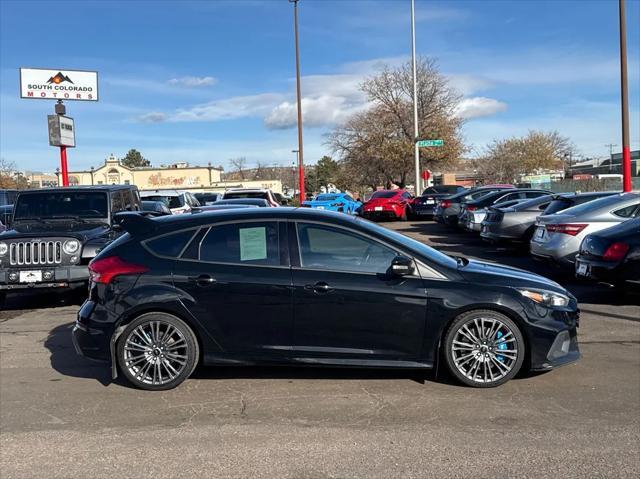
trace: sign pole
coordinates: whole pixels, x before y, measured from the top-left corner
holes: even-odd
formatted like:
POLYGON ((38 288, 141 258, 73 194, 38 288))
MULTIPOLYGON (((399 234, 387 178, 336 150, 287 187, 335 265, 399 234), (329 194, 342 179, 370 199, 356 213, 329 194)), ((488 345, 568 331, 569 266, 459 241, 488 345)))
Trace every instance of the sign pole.
POLYGON ((632 188, 631 181, 631 162, 629 133, 629 113, 628 90, 627 63, 626 30, 625 0, 619 0, 620 48, 621 89, 622 154, 623 192, 630 192, 632 188))
POLYGON ((419 135, 417 95, 417 77, 416 54, 415 23, 415 9, 414 0, 411 0, 411 23, 412 45, 412 63, 413 85, 413 104, 414 126, 414 157, 415 179, 415 197, 419 196, 421 192, 420 177, 420 159, 419 148, 417 143, 419 135))
POLYGON ((69 186, 68 171, 67 158, 66 150, 67 146, 60 146, 61 170, 63 186, 69 186))
MULTIPOLYGON (((69 186, 67 157, 66 150, 66 146, 60 145, 60 152, 61 170, 63 186, 69 186)), ((56 104, 54 108, 55 113, 60 116, 64 116, 66 113, 66 107, 63 102, 63 101, 59 99, 56 104)))

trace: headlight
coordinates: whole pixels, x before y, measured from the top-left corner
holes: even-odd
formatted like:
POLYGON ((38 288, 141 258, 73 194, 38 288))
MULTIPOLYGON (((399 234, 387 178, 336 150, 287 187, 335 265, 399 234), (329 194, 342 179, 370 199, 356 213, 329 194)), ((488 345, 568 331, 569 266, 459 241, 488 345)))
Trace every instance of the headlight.
POLYGON ((524 296, 539 304, 549 307, 566 307, 569 303, 570 299, 565 295, 555 292, 544 290, 518 289, 519 292, 524 296))
POLYGON ((2 242, 0 242, 0 256, 4 256, 7 252, 8 250, 8 246, 6 243, 2 242))
POLYGON ((63 248, 64 252, 69 255, 73 254, 77 252, 79 248, 79 242, 76 240, 69 240, 64 243, 63 248))

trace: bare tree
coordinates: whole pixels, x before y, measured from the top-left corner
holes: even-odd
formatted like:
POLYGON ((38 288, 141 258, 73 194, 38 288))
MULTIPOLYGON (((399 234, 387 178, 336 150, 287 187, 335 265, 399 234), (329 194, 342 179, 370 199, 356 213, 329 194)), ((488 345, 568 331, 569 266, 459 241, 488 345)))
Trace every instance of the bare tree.
MULTIPOLYGON (((404 186, 410 178, 414 168, 413 151, 415 139, 413 135, 413 93, 411 64, 407 63, 395 69, 385 67, 379 74, 365 80, 360 89, 366 93, 370 104, 368 108, 352 116, 329 135, 328 143, 339 156, 347 176, 354 182, 374 187, 380 184, 404 186)), ((417 98, 420 132, 420 138, 433 139, 444 139, 444 147, 420 151, 422 166, 433 168, 453 166, 464 151, 460 129, 463 121, 456 115, 455 109, 461 97, 449 86, 445 77, 440 74, 433 59, 419 59, 417 71, 417 98)))
POLYGON ((245 180, 246 158, 244 157, 236 157, 238 158, 233 158, 228 161, 234 169, 233 173, 237 173, 241 180, 245 180))
POLYGON ((574 147, 568 138, 562 136, 556 131, 551 132, 531 131, 524 137, 516 137, 503 140, 496 140, 487 147, 486 153, 473 162, 479 175, 489 182, 501 182, 518 183, 522 175, 541 173, 545 170, 561 169, 566 157, 574 151, 574 147))

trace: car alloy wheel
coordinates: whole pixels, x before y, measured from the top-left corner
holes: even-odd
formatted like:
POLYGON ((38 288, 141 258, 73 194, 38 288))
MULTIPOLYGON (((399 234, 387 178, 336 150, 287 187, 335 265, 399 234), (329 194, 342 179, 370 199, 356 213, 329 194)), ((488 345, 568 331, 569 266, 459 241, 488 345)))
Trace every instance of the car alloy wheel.
POLYGON ((469 312, 462 315, 454 322, 448 331, 445 339, 446 351, 446 358, 449 369, 456 378, 465 384, 476 387, 493 387, 502 384, 515 376, 520 368, 524 358, 524 342, 521 332, 515 323, 503 314, 487 310, 469 312))
POLYGON ((197 342, 192 331, 184 322, 173 316, 165 313, 147 313, 134 320, 125 330, 120 337, 118 345, 118 362, 121 369, 128 380, 138 387, 151 390, 163 390, 173 388, 189 377, 196 365, 198 356, 198 347, 197 342))

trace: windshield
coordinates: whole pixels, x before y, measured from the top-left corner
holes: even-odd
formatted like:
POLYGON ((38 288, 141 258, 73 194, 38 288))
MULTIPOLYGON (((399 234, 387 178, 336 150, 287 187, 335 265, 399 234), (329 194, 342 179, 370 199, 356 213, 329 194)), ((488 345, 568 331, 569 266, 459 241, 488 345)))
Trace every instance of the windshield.
POLYGON ((457 268, 457 260, 427 245, 402 234, 366 220, 359 219, 361 225, 375 233, 381 234, 395 241, 403 246, 420 254, 432 261, 443 266, 451 268, 457 268))
POLYGON ((170 208, 179 208, 185 205, 184 204, 182 196, 157 195, 148 196, 143 196, 144 200, 151 201, 159 201, 163 203, 170 208))
POLYGON ((422 195, 433 194, 450 194, 457 193, 460 187, 456 185, 440 185, 436 186, 427 188, 423 191, 422 195))
POLYGON ((252 198, 265 199, 269 198, 265 192, 225 192, 223 198, 227 199, 252 198))
POLYGON ((323 195, 318 195, 315 200, 318 201, 332 201, 338 199, 338 196, 336 195, 329 195, 325 194, 323 195))
POLYGON ((376 191, 371 197, 371 199, 384 198, 391 198, 397 195, 397 191, 376 191))
POLYGON ((34 218, 46 219, 51 218, 77 217, 86 218, 108 218, 108 207, 107 194, 103 192, 72 192, 55 192, 28 193, 20 195, 15 208, 15 220, 34 218))

